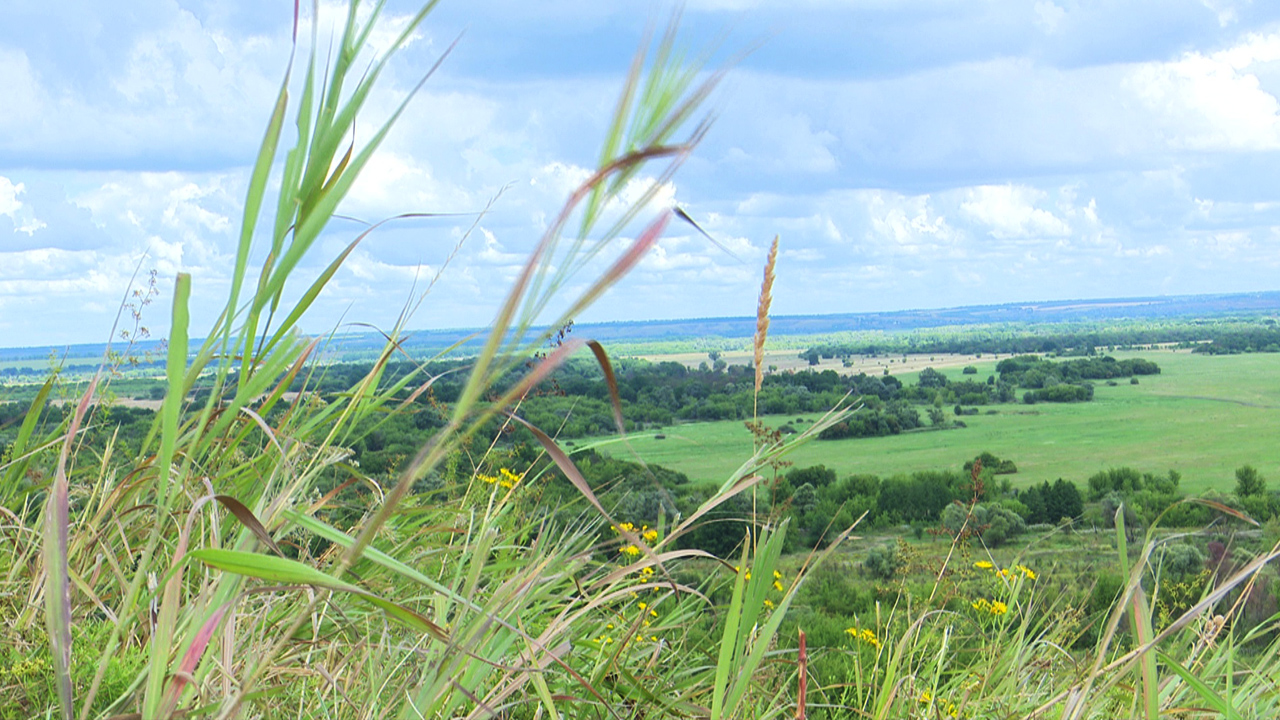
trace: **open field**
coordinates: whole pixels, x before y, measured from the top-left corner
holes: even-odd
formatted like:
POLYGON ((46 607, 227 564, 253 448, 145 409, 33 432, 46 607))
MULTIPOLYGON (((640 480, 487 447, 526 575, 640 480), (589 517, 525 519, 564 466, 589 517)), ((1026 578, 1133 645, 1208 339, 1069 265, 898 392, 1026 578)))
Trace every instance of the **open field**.
MULTIPOLYGON (((956 468, 983 450, 1015 460, 1020 472, 1009 477, 1018 487, 1061 477, 1079 483, 1097 471, 1123 465, 1160 474, 1172 468, 1182 474, 1182 487, 1190 493, 1210 489, 1229 491, 1234 485, 1234 468, 1249 463, 1273 481, 1280 480, 1280 356, 1272 354, 1209 356, 1170 351, 1115 353, 1117 359, 1137 356, 1154 360, 1162 367, 1162 375, 1143 377, 1140 384, 1097 385, 1094 402, 1077 404, 993 405, 981 409, 997 413, 963 417, 966 428, 942 431, 924 431, 880 438, 811 442, 787 458, 800 467, 823 463, 841 473, 872 473, 884 476, 920 470, 956 468)), ((751 437, 739 421, 687 424, 665 429, 665 440, 655 440, 652 434, 631 436, 629 450, 619 442, 602 445, 601 450, 626 456, 633 451, 646 461, 681 470, 696 482, 722 481, 750 452, 751 437)), ((981 379, 994 371, 994 359, 977 363, 981 379)), ((945 370, 950 377, 960 378, 959 368, 945 370)), ((775 427, 788 418, 765 418, 775 427)))

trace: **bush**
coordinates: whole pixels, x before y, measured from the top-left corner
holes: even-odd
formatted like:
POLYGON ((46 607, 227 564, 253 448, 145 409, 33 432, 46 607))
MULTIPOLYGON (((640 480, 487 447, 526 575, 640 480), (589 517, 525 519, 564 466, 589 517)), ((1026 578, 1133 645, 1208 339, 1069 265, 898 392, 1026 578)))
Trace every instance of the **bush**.
POLYGON ((904 563, 896 545, 888 545, 872 548, 863 562, 863 566, 873 577, 884 580, 892 579, 904 563))

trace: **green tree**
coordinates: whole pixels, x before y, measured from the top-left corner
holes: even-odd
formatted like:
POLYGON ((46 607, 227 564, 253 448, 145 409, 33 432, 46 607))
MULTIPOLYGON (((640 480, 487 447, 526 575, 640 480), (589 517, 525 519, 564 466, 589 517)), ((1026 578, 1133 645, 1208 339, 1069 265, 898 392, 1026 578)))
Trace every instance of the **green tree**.
POLYGON ((1246 464, 1236 469, 1235 473, 1236 479, 1236 495, 1242 499, 1248 497, 1262 495, 1266 493, 1266 481, 1253 466, 1246 464))
POLYGON ((948 381, 945 375, 931 367, 928 367, 921 371, 918 377, 918 383, 920 387, 927 388, 942 388, 946 386, 948 381))

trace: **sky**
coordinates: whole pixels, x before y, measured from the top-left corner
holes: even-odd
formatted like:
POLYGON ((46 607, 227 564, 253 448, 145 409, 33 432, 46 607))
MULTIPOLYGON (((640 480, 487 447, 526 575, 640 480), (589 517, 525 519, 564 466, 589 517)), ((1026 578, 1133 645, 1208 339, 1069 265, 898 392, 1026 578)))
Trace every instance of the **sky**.
MULTIPOLYGON (((716 240, 677 222, 627 279, 579 318, 579 322, 753 315, 768 244, 780 235, 774 314, 864 312, 1026 301, 1278 290, 1280 274, 1280 3, 1257 0, 688 0, 682 7, 679 45, 727 73, 709 102, 710 133, 646 211, 645 219, 678 204, 716 240)), ((142 316, 154 336, 165 335, 175 273, 192 273, 193 335, 200 336, 225 303, 250 168, 290 55, 293 3, 282 0, 7 0, 0 5, 0 346, 105 342, 134 275, 155 271, 158 295, 142 316)), ((301 325, 307 332, 391 327, 407 304, 416 306, 409 328, 482 327, 489 323, 511 279, 569 193, 594 165, 627 69, 648 28, 665 24, 674 6, 639 0, 443 0, 392 64, 356 133, 369 132, 456 40, 456 46, 416 96, 338 212, 300 271, 294 294, 369 223, 403 213, 459 213, 449 217, 389 223, 362 241, 301 325)), ((373 44, 384 47, 416 6, 391 0, 373 44)), ((341 5, 323 0, 319 15, 320 46, 326 49, 341 5)), ((566 290, 585 285, 598 265, 588 266, 566 290)), ((303 6, 304 39, 313 12, 303 6)))

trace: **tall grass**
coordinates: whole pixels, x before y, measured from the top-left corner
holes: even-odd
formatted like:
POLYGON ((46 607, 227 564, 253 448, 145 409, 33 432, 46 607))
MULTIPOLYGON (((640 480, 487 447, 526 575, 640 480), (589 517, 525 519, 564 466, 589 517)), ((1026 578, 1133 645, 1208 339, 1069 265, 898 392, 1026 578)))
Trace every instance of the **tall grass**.
MULTIPOLYGON (((674 579, 668 569, 699 552, 675 549, 674 542, 702 513, 755 483, 754 466, 786 447, 763 448, 700 512, 651 534, 612 518, 554 440, 532 427, 552 462, 580 491, 590 511, 568 526, 524 509, 520 500, 545 478, 503 468, 514 481, 492 484, 478 462, 461 488, 436 504, 413 494, 415 484, 453 458, 494 418, 509 417, 521 399, 571 354, 586 346, 612 381, 608 356, 599 344, 575 338, 559 346, 510 388, 500 381, 634 267, 665 230, 669 212, 650 203, 707 131, 698 113, 720 76, 681 61, 674 24, 633 62, 596 171, 572 194, 510 288, 448 419, 388 486, 361 473, 347 450, 368 419, 403 406, 405 394, 424 392, 434 380, 420 372, 387 384, 381 376, 398 347, 396 331, 369 374, 338 399, 323 404, 309 393, 286 394, 311 368, 318 344, 296 327, 364 233, 313 278, 301 278, 299 268, 386 134, 412 101, 412 92, 383 125, 356 134, 356 121, 388 63, 435 6, 424 4, 385 53, 372 55, 367 43, 384 9, 352 0, 333 54, 324 58, 314 25, 296 102, 291 59, 251 173, 229 295, 219 317, 210 328, 191 328, 189 302, 195 278, 180 273, 174 287, 163 407, 136 457, 120 461, 113 449, 81 445, 81 425, 96 422, 96 384, 91 384, 73 415, 39 442, 33 437, 49 391, 43 389, 19 435, 5 488, 9 501, 39 453, 61 447, 38 533, 14 512, 15 542, 5 559, 7 587, 21 588, 27 597, 7 602, 16 613, 15 641, 45 647, 54 662, 42 672, 56 684, 56 707, 18 706, 14 712, 55 713, 62 718, 212 716, 429 717, 596 714, 700 714, 719 675, 714 667, 687 666, 683 625, 700 615, 706 596, 674 579), (327 523, 319 490, 345 478, 369 488, 367 509, 353 527, 327 523), (594 260, 613 254, 606 267, 554 318, 544 312, 594 260), (599 523, 615 527, 631 553, 618 560, 597 544, 599 523), (260 223, 273 176, 279 185, 273 222, 260 223), (646 175, 654 178, 637 200, 623 201, 623 190, 646 175), (297 139, 282 152, 290 114, 297 139), (44 607, 44 638, 32 624, 44 607)), ((735 634, 734 664, 759 668, 770 640, 746 629, 735 634)), ((751 674, 736 677, 728 708, 744 707, 751 674)), ((754 618, 760 607, 739 605, 732 611, 754 618)))
MULTIPOLYGON (((388 382, 383 373, 398 351, 399 323, 371 371, 344 394, 324 401, 305 391, 321 341, 300 334, 298 324, 365 233, 355 238, 314 279, 299 276, 320 235, 412 96, 372 133, 354 130, 384 68, 435 6, 425 4, 386 52, 373 56, 367 44, 384 8, 352 2, 331 56, 322 56, 314 28, 298 82, 290 61, 252 171, 228 298, 211 328, 191 328, 189 301, 196 278, 179 274, 174 287, 163 406, 137 454, 121 458, 115 442, 86 444, 83 428, 106 422, 96 381, 62 422, 41 426, 55 382, 41 388, 4 465, 0 608, 5 618, 0 717, 125 718, 213 717, 456 718, 666 717, 777 718, 796 715, 880 717, 1157 716, 1171 711, 1260 717, 1274 709, 1275 648, 1250 658, 1259 673, 1242 676, 1230 635, 1207 634, 1199 624, 1233 588, 1250 581, 1274 551, 1212 590, 1182 618, 1155 634, 1144 590, 1154 537, 1148 538, 1093 654, 1081 657, 1051 618, 1073 610, 1040 600, 1030 579, 1000 578, 1001 614, 925 603, 892 608, 864 628, 862 648, 813 649, 847 663, 848 676, 822 685, 778 635, 812 562, 784 584, 780 566, 786 524, 758 518, 731 564, 676 542, 728 499, 757 487, 763 469, 843 415, 839 408, 794 441, 761 432, 755 452, 695 512, 643 528, 611 514, 551 435, 532 426, 544 459, 527 467, 505 467, 485 431, 495 421, 520 424, 519 401, 576 351, 592 351, 618 404, 609 357, 600 344, 577 337, 559 345, 508 385, 504 379, 635 266, 666 229, 669 213, 650 204, 708 130, 701 109, 720 76, 682 58, 674 24, 635 56, 594 173, 573 192, 511 285, 447 420, 389 482, 362 473, 349 449, 376 418, 404 410, 436 380, 422 370, 388 382), (583 502, 556 514, 538 505, 542 485, 558 474, 576 487, 583 502), (355 515, 328 512, 349 486, 365 489, 355 515), (260 222, 274 177, 280 186, 271 222, 260 222), (647 176, 650 190, 628 204, 622 191, 647 176), (1134 638, 1124 646, 1118 629, 1127 613, 1134 638), (604 270, 582 282, 569 282, 604 259, 604 270), (1116 693, 1134 688, 1143 699, 1117 704, 1116 693), (298 137, 282 151, 289 117, 298 137)), ((757 358, 764 345, 777 253, 774 241, 758 305, 757 358)))

